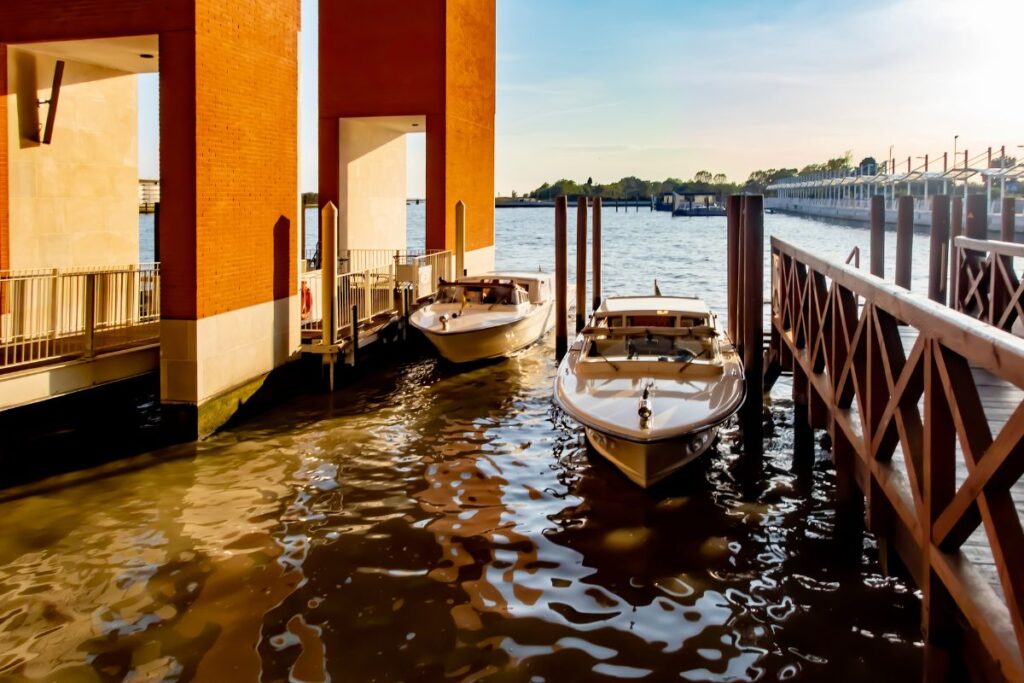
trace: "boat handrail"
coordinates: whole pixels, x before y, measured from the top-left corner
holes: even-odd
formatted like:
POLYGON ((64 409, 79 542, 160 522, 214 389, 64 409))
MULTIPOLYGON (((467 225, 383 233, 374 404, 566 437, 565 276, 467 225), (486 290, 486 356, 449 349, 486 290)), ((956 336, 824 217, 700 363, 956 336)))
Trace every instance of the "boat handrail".
POLYGON ((681 337, 692 336, 712 338, 720 335, 714 327, 705 325, 690 327, 627 326, 615 327, 596 327, 588 325, 581 331, 581 335, 590 336, 602 335, 607 336, 621 336, 644 335, 648 334, 664 336, 681 337))

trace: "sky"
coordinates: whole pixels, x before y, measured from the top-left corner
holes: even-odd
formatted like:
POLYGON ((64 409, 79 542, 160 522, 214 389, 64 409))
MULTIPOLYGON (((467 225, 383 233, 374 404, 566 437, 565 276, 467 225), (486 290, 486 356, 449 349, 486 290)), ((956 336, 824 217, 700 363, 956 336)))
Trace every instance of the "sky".
MULTIPOLYGON (((561 177, 607 183, 631 174, 646 179, 689 178, 702 169, 741 181, 756 169, 801 166, 851 152, 856 161, 865 156, 887 159, 890 145, 897 160, 929 154, 933 159, 952 151, 956 134, 958 149, 974 153, 1005 144, 1012 156, 1024 155, 1024 83, 1017 45, 1024 20, 1024 2, 1014 0, 860 0, 854 3, 817 0, 732 0, 724 2, 685 0, 497 0, 497 90, 495 190, 500 194, 523 193, 561 177)), ((302 0, 303 30, 300 47, 300 181, 303 192, 317 189, 317 1, 302 0)), ((156 177, 158 166, 156 77, 140 79, 140 176, 156 177)), ((422 134, 409 137, 408 196, 424 196, 425 145, 422 134)))

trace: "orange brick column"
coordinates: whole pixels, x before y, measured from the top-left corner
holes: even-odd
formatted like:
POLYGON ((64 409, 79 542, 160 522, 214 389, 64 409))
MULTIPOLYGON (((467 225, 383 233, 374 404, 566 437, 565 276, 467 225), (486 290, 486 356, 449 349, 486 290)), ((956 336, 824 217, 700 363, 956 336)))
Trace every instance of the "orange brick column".
POLYGON ((424 116, 426 120, 426 247, 454 249, 454 206, 461 199, 468 206, 467 265, 477 262, 483 270, 493 263, 495 66, 495 0, 343 0, 320 0, 320 83, 319 191, 321 204, 339 200, 338 119, 359 117, 424 116))
POLYGON ((198 435, 210 432, 229 418, 260 386, 269 372, 298 355, 297 243, 298 233, 298 43, 299 9, 297 0, 196 0, 196 30, 161 35, 161 157, 162 205, 160 249, 165 264, 161 343, 162 403, 182 408, 187 429, 193 417, 198 435))
MULTIPOLYGON (((259 386, 268 373, 298 355, 299 306, 296 293, 298 204, 297 133, 299 0, 34 0, 0 3, 0 61, 6 62, 5 44, 159 35, 161 98, 161 181, 162 187, 160 249, 162 262, 161 401, 174 413, 182 416, 185 433, 205 434, 224 422, 259 386)), ((8 220, 7 135, 0 135, 0 268, 7 258, 8 220)), ((6 70, 0 68, 0 92, 6 94, 6 70)), ((6 114, 6 96, 0 96, 0 115, 6 114)))

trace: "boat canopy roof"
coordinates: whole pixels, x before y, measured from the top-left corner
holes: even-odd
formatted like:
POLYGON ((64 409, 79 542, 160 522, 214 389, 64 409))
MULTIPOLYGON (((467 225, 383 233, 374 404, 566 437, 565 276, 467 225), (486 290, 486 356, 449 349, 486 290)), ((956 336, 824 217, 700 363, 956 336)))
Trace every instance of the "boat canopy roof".
POLYGON ((529 282, 542 281, 547 281, 551 279, 551 274, 543 272, 511 272, 494 272, 469 276, 465 276, 458 279, 459 283, 486 282, 491 282, 495 280, 504 281, 529 282))
POLYGON ((710 317, 710 310, 707 305, 702 299, 696 297, 648 296, 646 297, 608 297, 595 312, 595 316, 600 317, 623 315, 677 315, 697 317, 710 317))

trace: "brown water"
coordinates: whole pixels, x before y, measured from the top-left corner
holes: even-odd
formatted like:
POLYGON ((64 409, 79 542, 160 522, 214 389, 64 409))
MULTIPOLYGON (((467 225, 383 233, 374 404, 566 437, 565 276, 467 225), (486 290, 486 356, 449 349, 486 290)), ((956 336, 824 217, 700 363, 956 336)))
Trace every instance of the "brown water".
POLYGON ((0 505, 0 680, 408 681, 783 680, 859 681, 882 670, 887 681, 920 679, 919 599, 904 583, 880 575, 872 543, 844 552, 833 538, 832 476, 823 453, 809 472, 791 472, 791 431, 785 402, 772 408, 774 425, 762 471, 742 476, 731 430, 702 463, 651 491, 641 491, 580 445, 579 429, 551 407, 552 354, 548 346, 470 372, 456 372, 425 356, 408 359, 334 396, 310 396, 198 445, 169 450, 160 464, 0 505))

